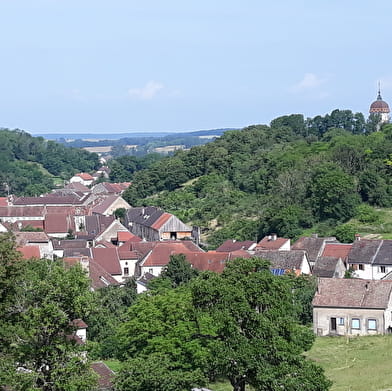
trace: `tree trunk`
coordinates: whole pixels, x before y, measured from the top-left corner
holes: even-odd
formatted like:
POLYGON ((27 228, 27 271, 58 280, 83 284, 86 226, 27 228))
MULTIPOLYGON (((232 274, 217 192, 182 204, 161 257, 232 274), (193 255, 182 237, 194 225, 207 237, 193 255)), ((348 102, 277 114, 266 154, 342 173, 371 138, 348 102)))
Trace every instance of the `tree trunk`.
POLYGON ((233 387, 233 391, 245 391, 245 389, 246 383, 244 378, 237 378, 235 379, 230 379, 231 384, 233 387))

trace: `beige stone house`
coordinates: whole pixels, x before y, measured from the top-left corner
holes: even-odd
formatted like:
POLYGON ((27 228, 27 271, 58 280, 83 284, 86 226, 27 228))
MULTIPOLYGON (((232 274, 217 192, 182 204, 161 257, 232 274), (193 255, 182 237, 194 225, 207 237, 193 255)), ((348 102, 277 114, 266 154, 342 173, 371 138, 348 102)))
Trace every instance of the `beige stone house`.
POLYGON ((322 336, 331 335, 369 335, 390 333, 392 330, 392 301, 391 297, 392 289, 392 281, 385 281, 353 279, 320 278, 318 282, 318 288, 313 300, 313 322, 314 332, 318 335, 322 336))

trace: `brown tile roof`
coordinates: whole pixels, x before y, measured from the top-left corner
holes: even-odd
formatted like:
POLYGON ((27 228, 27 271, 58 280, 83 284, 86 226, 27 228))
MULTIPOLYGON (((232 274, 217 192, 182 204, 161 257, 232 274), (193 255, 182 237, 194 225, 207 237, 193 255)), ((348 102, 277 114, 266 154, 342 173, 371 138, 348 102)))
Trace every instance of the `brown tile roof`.
POLYGON ((378 251, 382 244, 382 240, 370 240, 362 239, 354 242, 348 256, 348 263, 353 264, 371 264, 378 251))
POLYGON ((311 237, 301 237, 298 241, 293 244, 291 248, 294 250, 306 250, 310 261, 315 263, 317 257, 321 255, 320 252, 323 248, 324 245, 328 242, 337 242, 336 238, 332 237, 323 237, 313 236, 311 237))
POLYGON ((68 231, 69 230, 75 228, 71 224, 71 220, 69 216, 65 214, 46 214, 45 219, 44 227, 46 233, 50 234, 57 233, 67 233, 68 231))
POLYGON ((114 202, 115 202, 121 197, 117 195, 109 195, 106 197, 98 204, 92 209, 92 212, 98 214, 102 214, 106 212, 108 208, 110 208, 114 202))
POLYGON ((92 259, 108 272, 112 275, 121 275, 122 273, 118 255, 117 248, 92 248, 92 259))
POLYGON ((91 252, 90 248, 83 247, 85 248, 65 248, 64 251, 63 256, 66 257, 80 257, 82 256, 91 257, 91 252))
POLYGON ((17 249, 21 254, 22 252, 22 258, 25 259, 37 258, 37 259, 41 258, 40 254, 40 250, 39 246, 35 245, 28 245, 20 247, 17 249))
POLYGON ((62 240, 58 239, 51 239, 53 247, 56 251, 57 249, 76 248, 87 248, 87 241, 83 239, 62 240))
POLYGON ((330 257, 341 258, 344 262, 346 259, 351 249, 352 245, 352 244, 330 243, 326 243, 324 249, 322 253, 322 257, 330 257))
POLYGON ((200 252, 194 252, 185 254, 187 261, 196 269, 202 271, 212 271, 217 273, 221 273, 224 269, 228 261, 233 260, 237 258, 250 258, 250 254, 243 250, 238 250, 233 252, 220 252, 216 251, 200 252))
POLYGON ((230 252, 243 249, 247 250, 251 249, 256 246, 256 242, 252 241, 237 241, 232 239, 228 239, 220 246, 216 249, 216 251, 221 252, 230 252))
POLYGON ((110 285, 119 285, 119 282, 113 278, 111 274, 106 271, 105 268, 93 260, 90 260, 89 265, 89 277, 91 281, 91 286, 94 290, 106 287, 110 285))
POLYGON ((49 239, 45 232, 15 232, 16 243, 23 245, 27 243, 45 243, 49 242, 49 239))
POLYGON ((96 362, 91 364, 91 367, 96 374, 97 372, 98 378, 98 383, 99 387, 97 388, 104 390, 109 390, 113 389, 113 384, 112 380, 114 379, 114 373, 105 363, 101 362, 96 362))
POLYGON ((4 207, 0 206, 0 217, 43 217, 45 213, 45 208, 42 206, 32 206, 16 207, 10 206, 4 207))
POLYGON ((347 279, 320 278, 318 284, 318 288, 312 303, 316 307, 361 308, 374 308, 383 309, 387 308, 392 289, 392 281, 388 280, 383 281, 377 280, 347 279))
POLYGON ((17 206, 19 205, 23 206, 24 205, 28 206, 39 205, 75 205, 83 203, 80 198, 74 195, 68 195, 64 196, 52 194, 42 197, 20 197, 14 200, 13 205, 17 206))
POLYGON ((277 268, 282 269, 293 271, 300 270, 304 259, 305 251, 303 250, 296 250, 284 251, 272 250, 268 251, 256 251, 255 256, 265 259, 270 261, 273 268, 277 268))
POLYGON ((73 190, 83 193, 90 192, 91 190, 86 186, 79 182, 73 182, 68 184, 63 188, 73 190))
POLYGON ((117 248, 117 245, 116 247, 113 243, 103 240, 96 242, 94 247, 112 248, 117 248))
POLYGON ((271 238, 271 236, 265 236, 262 240, 257 243, 256 250, 279 250, 283 245, 287 243, 287 241, 290 241, 290 239, 282 238, 278 237, 275 239, 271 238))
POLYGON ((312 271, 312 274, 318 277, 331 278, 335 277, 335 271, 340 258, 341 257, 337 257, 323 256, 324 257, 319 257, 316 261, 312 271))

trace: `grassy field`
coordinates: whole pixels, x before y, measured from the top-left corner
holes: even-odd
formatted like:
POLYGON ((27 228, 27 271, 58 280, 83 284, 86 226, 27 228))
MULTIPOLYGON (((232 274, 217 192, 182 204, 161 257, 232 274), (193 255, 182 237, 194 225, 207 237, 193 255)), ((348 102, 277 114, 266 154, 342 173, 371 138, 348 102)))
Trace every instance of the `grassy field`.
POLYGON ((308 355, 308 357, 316 362, 324 368, 326 374, 334 383, 330 391, 392 391, 392 336, 372 336, 370 337, 359 337, 348 339, 341 337, 327 337, 317 338, 315 343, 308 355))

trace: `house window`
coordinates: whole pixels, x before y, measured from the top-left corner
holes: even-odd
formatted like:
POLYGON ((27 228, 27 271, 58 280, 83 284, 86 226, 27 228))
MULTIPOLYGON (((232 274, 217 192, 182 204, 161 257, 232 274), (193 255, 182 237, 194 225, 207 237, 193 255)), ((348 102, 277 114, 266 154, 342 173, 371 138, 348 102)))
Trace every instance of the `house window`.
POLYGON ((153 274, 153 268, 150 268, 149 271, 150 274, 153 274))
POLYGON ((360 327, 360 319, 358 318, 352 318, 351 323, 351 328, 354 329, 358 329, 359 331, 360 327))
POLYGON ((358 269, 363 271, 364 269, 364 264, 359 264, 358 267, 358 269))
POLYGON ((377 330, 377 323, 376 319, 368 319, 368 330, 377 330))
POLYGON ((344 325, 344 319, 345 318, 342 317, 338 318, 338 325, 344 325))
POLYGON ((124 275, 129 275, 129 268, 128 267, 124 267, 124 275))
POLYGON ((384 266, 380 266, 379 269, 380 272, 382 273, 386 273, 386 267, 384 266))

